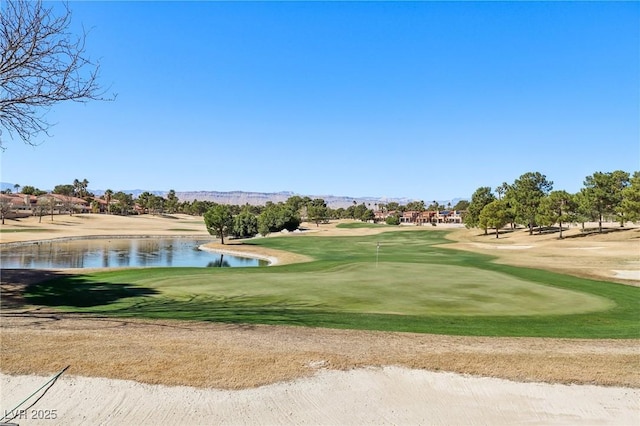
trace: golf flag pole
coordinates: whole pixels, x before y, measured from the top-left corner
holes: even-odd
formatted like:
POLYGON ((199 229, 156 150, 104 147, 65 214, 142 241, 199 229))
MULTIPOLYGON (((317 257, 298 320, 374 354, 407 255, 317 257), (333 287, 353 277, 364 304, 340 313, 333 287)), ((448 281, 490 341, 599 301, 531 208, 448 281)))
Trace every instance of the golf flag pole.
POLYGON ((380 246, 380 242, 377 242, 376 257, 376 269, 378 266, 379 252, 380 246))

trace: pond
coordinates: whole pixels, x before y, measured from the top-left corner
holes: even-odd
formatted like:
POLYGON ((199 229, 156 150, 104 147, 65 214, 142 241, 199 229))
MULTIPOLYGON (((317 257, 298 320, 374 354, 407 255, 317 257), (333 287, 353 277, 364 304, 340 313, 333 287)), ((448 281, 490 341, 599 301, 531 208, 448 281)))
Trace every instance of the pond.
POLYGON ((244 267, 267 266, 268 261, 235 256, 202 250, 197 247, 212 241, 180 238, 140 238, 136 239, 91 239, 56 242, 41 242, 9 247, 0 249, 1 268, 28 269, 85 268, 142 267, 244 267))

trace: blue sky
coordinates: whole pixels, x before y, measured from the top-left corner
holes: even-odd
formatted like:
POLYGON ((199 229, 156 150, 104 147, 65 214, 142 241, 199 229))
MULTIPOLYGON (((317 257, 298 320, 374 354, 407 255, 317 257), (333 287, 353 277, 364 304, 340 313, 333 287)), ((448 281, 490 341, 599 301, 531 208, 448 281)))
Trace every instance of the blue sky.
POLYGON ((46 188, 86 177, 93 189, 292 191, 307 195, 388 196, 428 200, 470 196, 478 186, 496 186, 529 171, 539 171, 555 182, 554 188, 577 192, 586 176, 595 171, 640 170, 640 4, 633 2, 205 2, 70 2, 75 28, 91 28, 86 44, 90 57, 101 61, 101 82, 118 96, 114 102, 62 103, 48 111, 52 137, 40 136, 41 145, 32 148, 17 140, 8 140, 2 156, 2 181, 46 188))

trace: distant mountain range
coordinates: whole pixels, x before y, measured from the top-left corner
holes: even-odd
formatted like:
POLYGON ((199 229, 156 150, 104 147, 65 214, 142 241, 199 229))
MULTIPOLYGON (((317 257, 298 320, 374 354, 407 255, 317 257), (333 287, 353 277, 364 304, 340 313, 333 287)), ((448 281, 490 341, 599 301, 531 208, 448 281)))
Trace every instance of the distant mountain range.
MULTIPOLYGON (((302 197, 307 196, 312 199, 321 198, 326 202, 327 206, 335 209, 340 207, 346 208, 354 204, 364 204, 374 209, 376 204, 394 202, 404 205, 416 199, 391 197, 360 197, 325 195, 305 195, 287 191, 268 193, 257 192, 235 191, 224 192, 218 191, 176 191, 176 195, 180 201, 211 201, 221 204, 248 205, 263 205, 270 201, 274 203, 283 202, 292 196, 297 195, 302 197)), ((159 196, 166 196, 168 191, 147 190, 141 189, 136 189, 132 190, 118 190, 137 197, 144 192, 149 192, 159 196)), ((446 206, 448 202, 454 205, 463 198, 455 198, 451 200, 438 200, 439 203, 446 206)), ((0 182, 0 188, 14 190, 14 184, 4 182, 0 182)), ((97 196, 104 195, 104 190, 92 189, 88 190, 97 196)), ((424 200, 427 205, 431 203, 431 200, 424 200)))
POLYGON ((263 205, 270 201, 274 203, 284 202, 289 198, 295 195, 303 197, 307 196, 312 199, 323 198, 329 208, 347 208, 355 203, 360 204, 365 203, 373 208, 375 204, 381 203, 396 202, 401 204, 405 204, 413 200, 406 198, 366 197, 337 196, 331 195, 304 195, 286 191, 273 193, 267 193, 236 191, 229 192, 207 191, 195 191, 193 192, 175 192, 179 199, 185 201, 199 200, 204 201, 212 201, 221 204, 231 204, 242 205, 246 204, 255 205, 263 205))

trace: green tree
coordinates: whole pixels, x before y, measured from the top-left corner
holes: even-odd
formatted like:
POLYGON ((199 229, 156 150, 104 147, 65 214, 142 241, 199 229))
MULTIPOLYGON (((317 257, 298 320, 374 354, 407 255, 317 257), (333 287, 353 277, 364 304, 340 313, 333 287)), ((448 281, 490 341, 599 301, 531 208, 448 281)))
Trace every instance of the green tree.
POLYGON ((175 213, 178 209, 179 200, 177 196, 176 195, 175 190, 171 189, 167 194, 167 200, 166 198, 165 208, 168 213, 171 214, 175 213))
POLYGON ((635 222, 640 221, 640 171, 635 171, 630 180, 630 185, 622 190, 622 200, 619 209, 622 215, 625 215, 628 220, 635 222))
POLYGON ((374 220, 375 218, 375 214, 373 210, 371 209, 366 209, 361 216, 360 220, 361 219, 364 222, 370 222, 374 220))
POLYGON ((435 200, 433 200, 426 209, 429 211, 436 211, 438 212, 442 210, 441 207, 441 205, 435 200))
POLYGON ((367 206, 363 203, 362 203, 355 206, 354 205, 353 214, 353 218, 359 220, 364 221, 367 216, 368 216, 367 211, 367 206))
POLYGON ((386 211, 396 211, 398 210, 400 206, 398 202, 388 202, 386 205, 386 211))
POLYGON ((577 204, 573 196, 564 190, 551 191, 548 195, 541 200, 538 213, 536 217, 537 222, 541 225, 547 226, 551 226, 558 222, 559 225, 559 238, 562 239, 563 223, 575 221, 577 217, 576 212, 577 208, 577 204))
POLYGON ((258 232, 258 222, 257 218, 249 209, 245 207, 242 212, 234 217, 233 234, 235 236, 238 238, 247 238, 255 236, 258 232))
POLYGON ((33 186, 27 185, 23 187, 22 188, 22 193, 26 195, 33 195, 38 196, 46 194, 46 191, 41 190, 33 186))
POLYGON ((582 190, 572 195, 577 205, 576 212, 576 221, 581 224, 582 231, 584 232, 585 228, 585 222, 592 221, 597 221, 598 214, 593 208, 586 195, 584 190, 582 190))
POLYGON ((195 215, 200 216, 204 214, 208 208, 207 204, 202 201, 198 200, 194 200, 191 206, 191 214, 195 215))
POLYGON ((207 211, 204 215, 204 219, 207 230, 211 235, 221 238, 221 243, 224 244, 224 237, 232 230, 234 223, 233 218, 229 206, 220 204, 217 204, 207 210, 207 211))
MULTIPOLYGON (((585 178, 583 192, 587 204, 597 215, 599 226, 599 232, 602 233, 602 223, 604 214, 614 214, 619 208, 622 202, 623 195, 623 191, 629 184, 629 173, 619 170, 605 173, 601 172, 597 172, 585 178)), ((624 226, 624 216, 620 216, 621 226, 624 226)))
POLYGON ((501 200, 503 197, 508 191, 510 187, 506 182, 503 182, 502 184, 497 187, 496 187, 495 191, 498 195, 498 199, 501 200))
POLYGON ((66 184, 62 185, 56 185, 52 191, 54 194, 58 194, 68 196, 73 196, 74 192, 74 186, 69 184, 66 184))
POLYGON ((268 235, 271 232, 275 232, 279 231, 278 206, 271 202, 267 202, 264 209, 258 217, 258 229, 260 234, 264 236, 268 235))
POLYGON ((100 210, 100 204, 98 200, 95 199, 91 201, 90 205, 92 213, 98 213, 100 210))
POLYGON ((286 200, 285 204, 291 208, 294 212, 299 213, 302 208, 312 200, 308 197, 303 197, 305 198, 295 195, 290 197, 286 200))
POLYGON ((22 187, 22 193, 28 195, 35 195, 36 189, 35 187, 28 185, 26 185, 22 187))
POLYGON ((400 218, 396 215, 390 215, 385 219, 385 223, 389 225, 399 225, 400 223, 400 218))
POLYGON ((118 201, 115 203, 110 203, 111 212, 115 212, 121 215, 128 215, 134 206, 134 202, 132 194, 127 194, 121 191, 118 191, 112 195, 112 200, 118 201))
POLYGON ((495 228, 495 232, 496 238, 499 238, 499 230, 506 225, 509 221, 508 207, 504 201, 496 199, 483 207, 479 217, 479 222, 480 226, 486 229, 489 228, 495 228))
POLYGON ((260 235, 265 236, 266 236, 271 232, 269 227, 262 214, 258 216, 258 231, 260 235))
POLYGON ((300 216, 299 216, 298 212, 287 206, 283 206, 280 210, 279 215, 280 221, 282 225, 282 228, 291 231, 297 230, 301 222, 300 216))
POLYGON ((533 228, 536 222, 536 216, 541 200, 550 192, 553 187, 553 182, 546 179, 546 176, 538 172, 527 172, 519 177, 509 188, 506 192, 506 196, 512 202, 510 203, 514 210, 516 220, 523 224, 527 224, 529 228, 529 234, 533 235, 533 228))
POLYGON ((410 211, 416 211, 421 212, 425 211, 425 205, 424 201, 412 201, 408 203, 407 202, 406 209, 410 211))
POLYGON ((465 211, 469 208, 470 202, 467 200, 460 200, 453 206, 453 210, 456 211, 465 211))
POLYGON ((464 224, 468 228, 482 227, 484 230, 484 234, 487 235, 487 226, 482 226, 480 222, 480 214, 485 206, 494 201, 495 198, 490 187, 479 187, 472 195, 467 212, 463 219, 464 224))
POLYGON ((300 216, 291 205, 282 203, 275 204, 272 202, 267 202, 264 208, 258 217, 258 229, 261 235, 266 235, 272 232, 278 232, 284 229, 291 231, 297 229, 300 224, 300 216))
POLYGON ((150 214, 155 215, 161 212, 163 201, 162 197, 160 197, 152 193, 148 192, 144 192, 139 195, 136 201, 140 207, 144 208, 143 212, 150 214))
POLYGON ((307 204, 307 208, 308 220, 315 223, 318 227, 320 223, 327 221, 328 217, 328 213, 325 201, 322 199, 315 199, 307 204))

